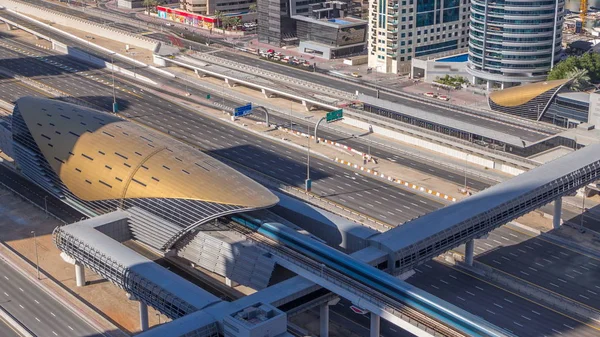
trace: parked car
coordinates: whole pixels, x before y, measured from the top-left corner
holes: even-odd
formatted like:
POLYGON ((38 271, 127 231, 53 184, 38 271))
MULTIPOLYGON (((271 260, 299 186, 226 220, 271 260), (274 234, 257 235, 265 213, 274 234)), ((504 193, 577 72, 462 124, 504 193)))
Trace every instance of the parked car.
POLYGON ((432 92, 427 92, 423 94, 428 97, 435 98, 436 96, 436 94, 432 92))
POLYGON ((175 26, 171 23, 165 23, 165 25, 170 27, 173 26, 175 26))
POLYGON ((359 78, 363 76, 357 72, 353 72, 351 75, 352 77, 359 78))
POLYGON ((445 95, 441 95, 437 97, 439 98, 438 99, 445 101, 449 101, 449 97, 445 95))

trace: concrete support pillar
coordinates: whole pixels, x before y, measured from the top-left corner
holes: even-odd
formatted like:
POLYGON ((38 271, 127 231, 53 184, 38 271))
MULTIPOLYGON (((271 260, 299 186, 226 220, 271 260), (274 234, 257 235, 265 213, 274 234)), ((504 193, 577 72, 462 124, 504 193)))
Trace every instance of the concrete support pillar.
POLYGON ((148 312, 148 308, 146 304, 144 302, 140 301, 139 300, 139 305, 140 325, 140 331, 144 331, 148 330, 149 326, 148 312))
POLYGON ((304 100, 302 100, 302 104, 305 108, 307 112, 312 111, 315 106, 309 103, 304 100))
POLYGON ((561 216, 562 218, 562 197, 560 197, 555 200, 554 205, 553 227, 555 229, 559 229, 562 222, 561 216))
POLYGON ((78 287, 83 287, 85 284, 85 271, 84 267, 81 263, 76 261, 74 265, 75 265, 75 269, 76 285, 78 287))
POLYGON ((487 91, 490 91, 492 89, 493 83, 493 82, 488 80, 487 82, 487 86, 486 87, 487 91))
POLYGON ((226 84, 227 84, 229 88, 232 88, 237 86, 237 82, 236 84, 234 81, 227 78, 224 79, 226 84))
POLYGON ((275 97, 275 94, 274 94, 270 92, 265 89, 261 89, 261 91, 263 94, 265 98, 271 98, 275 97))
POLYGON ((470 266, 474 265, 473 264, 474 246, 474 238, 466 243, 465 252, 465 263, 470 266))
POLYGON ((225 278, 225 284, 230 287, 235 287, 239 284, 236 282, 231 280, 230 278, 226 277, 225 278))
POLYGON ((325 303, 320 305, 320 337, 328 337, 329 335, 329 307, 328 303, 325 303))
POLYGON ((6 27, 9 32, 10 30, 11 32, 12 28, 9 23, 6 23, 6 27))
POLYGON ((376 314, 371 312, 370 315, 370 337, 380 337, 380 316, 376 314))

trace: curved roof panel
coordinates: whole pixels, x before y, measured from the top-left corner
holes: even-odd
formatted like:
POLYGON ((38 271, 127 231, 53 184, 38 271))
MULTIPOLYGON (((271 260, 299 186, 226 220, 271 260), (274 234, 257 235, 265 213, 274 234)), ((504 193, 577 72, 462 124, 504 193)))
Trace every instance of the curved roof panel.
POLYGON ((555 80, 521 85, 490 93, 489 98, 491 101, 500 106, 511 107, 522 105, 534 99, 544 93, 548 91, 563 85, 569 82, 569 79, 564 79, 562 80, 555 80))
POLYGON ((76 105, 40 98, 26 97, 18 100, 17 104, 27 126, 40 150, 52 168, 73 194, 85 201, 143 198, 165 198, 198 200, 247 208, 262 208, 272 206, 278 202, 278 198, 261 185, 204 153, 157 132, 109 114, 76 105))

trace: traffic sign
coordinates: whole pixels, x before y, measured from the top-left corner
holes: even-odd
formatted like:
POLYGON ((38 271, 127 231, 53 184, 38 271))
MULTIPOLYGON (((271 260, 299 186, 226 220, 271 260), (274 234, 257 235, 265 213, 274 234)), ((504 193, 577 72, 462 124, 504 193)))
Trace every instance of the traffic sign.
POLYGON ((244 106, 236 107, 234 111, 234 117, 239 117, 247 115, 251 113, 252 109, 252 105, 253 104, 249 103, 245 105, 244 106))
POLYGON ((333 122, 339 120, 343 118, 343 109, 339 109, 327 113, 326 118, 326 122, 328 123, 333 122))
POLYGON ((368 313, 370 311, 361 308, 357 306, 353 305, 351 305, 350 308, 353 312, 357 314, 364 315, 368 313))

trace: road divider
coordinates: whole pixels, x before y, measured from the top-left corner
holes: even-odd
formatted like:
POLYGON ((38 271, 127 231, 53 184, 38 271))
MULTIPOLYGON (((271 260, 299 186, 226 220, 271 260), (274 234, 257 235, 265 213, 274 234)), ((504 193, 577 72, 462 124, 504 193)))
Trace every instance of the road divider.
POLYGON ((353 168, 381 178, 386 179, 391 182, 399 184, 411 189, 419 191, 440 198, 453 202, 457 202, 456 198, 443 193, 438 192, 409 182, 386 175, 378 171, 364 167, 336 157, 334 160, 336 162, 353 168))
MULTIPOLYGON (((370 169, 360 165, 336 157, 334 160, 336 162, 364 172, 368 174, 373 175, 404 186, 411 189, 453 202, 458 201, 455 197, 424 187, 387 175, 376 170, 370 169)), ((348 146, 337 142, 318 137, 319 142, 342 148, 350 152, 360 155, 361 157, 366 155, 366 154, 348 146)), ((303 137, 314 139, 314 135, 312 135, 282 127, 278 127, 277 129, 303 137)))

